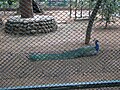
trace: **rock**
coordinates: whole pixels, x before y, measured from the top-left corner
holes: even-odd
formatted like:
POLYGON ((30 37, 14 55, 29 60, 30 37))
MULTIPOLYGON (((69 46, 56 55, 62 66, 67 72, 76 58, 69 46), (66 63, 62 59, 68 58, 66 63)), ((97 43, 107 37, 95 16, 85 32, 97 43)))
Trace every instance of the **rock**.
POLYGON ((31 30, 31 34, 32 32, 33 34, 37 32, 37 30, 31 30))

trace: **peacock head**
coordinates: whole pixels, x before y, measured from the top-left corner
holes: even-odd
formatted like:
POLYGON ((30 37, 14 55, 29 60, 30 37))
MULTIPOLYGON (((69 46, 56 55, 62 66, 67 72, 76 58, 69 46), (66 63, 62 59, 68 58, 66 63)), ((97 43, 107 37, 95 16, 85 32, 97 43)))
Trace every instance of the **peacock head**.
POLYGON ((95 45, 100 43, 99 42, 98 40, 95 40, 95 45))

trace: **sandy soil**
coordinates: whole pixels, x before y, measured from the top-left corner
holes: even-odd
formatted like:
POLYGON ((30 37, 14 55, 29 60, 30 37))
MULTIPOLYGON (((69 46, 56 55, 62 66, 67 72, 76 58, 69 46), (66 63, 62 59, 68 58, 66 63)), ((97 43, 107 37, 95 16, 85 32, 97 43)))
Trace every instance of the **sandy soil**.
POLYGON ((22 36, 18 35, 13 35, 7 34, 4 32, 4 28, 0 28, 0 81, 1 82, 0 87, 18 86, 31 85, 35 85, 57 83, 62 83, 81 82, 86 81, 107 80, 111 80, 120 79, 120 27, 120 22, 116 24, 111 25, 113 29, 109 28, 105 30, 101 29, 102 25, 101 27, 97 22, 94 26, 92 34, 92 38, 90 44, 92 45, 95 43, 93 42, 94 38, 98 39, 100 41, 101 49, 99 54, 95 56, 89 57, 84 57, 75 59, 67 60, 58 60, 46 61, 30 62, 30 60, 26 57, 27 53, 31 52, 52 53, 56 53, 74 49, 79 47, 84 46, 85 35, 88 22, 86 21, 80 21, 78 22, 72 22, 65 24, 58 24, 59 27, 57 31, 46 34, 42 34, 30 36, 26 35, 22 36))

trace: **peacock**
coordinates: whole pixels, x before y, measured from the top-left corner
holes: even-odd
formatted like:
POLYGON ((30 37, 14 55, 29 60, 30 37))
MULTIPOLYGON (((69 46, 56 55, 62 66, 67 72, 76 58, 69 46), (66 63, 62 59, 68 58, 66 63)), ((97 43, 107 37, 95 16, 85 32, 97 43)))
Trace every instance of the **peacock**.
POLYGON ((92 46, 88 45, 90 46, 85 46, 74 50, 66 51, 62 53, 54 53, 52 54, 48 53, 44 54, 38 53, 30 53, 28 57, 31 61, 47 60, 61 60, 68 59, 72 59, 80 57, 90 56, 97 55, 98 51, 99 53, 99 49, 100 45, 99 47, 99 41, 97 40, 95 40, 95 46, 92 46))

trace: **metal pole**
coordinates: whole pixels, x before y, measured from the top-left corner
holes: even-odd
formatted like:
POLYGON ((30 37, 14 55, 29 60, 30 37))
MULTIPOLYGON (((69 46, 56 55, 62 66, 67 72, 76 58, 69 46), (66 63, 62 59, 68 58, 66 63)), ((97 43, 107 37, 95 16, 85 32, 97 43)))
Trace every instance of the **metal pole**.
POLYGON ((80 16, 82 19, 82 15, 83 11, 82 13, 83 5, 83 1, 81 0, 81 16, 80 16))
POLYGON ((71 0, 70 1, 70 17, 71 19, 72 10, 72 6, 71 8, 72 5, 71 0))
POLYGON ((77 0, 75 2, 75 20, 77 17, 77 0))
POLYGON ((89 17, 90 19, 91 11, 91 0, 89 0, 89 17))

